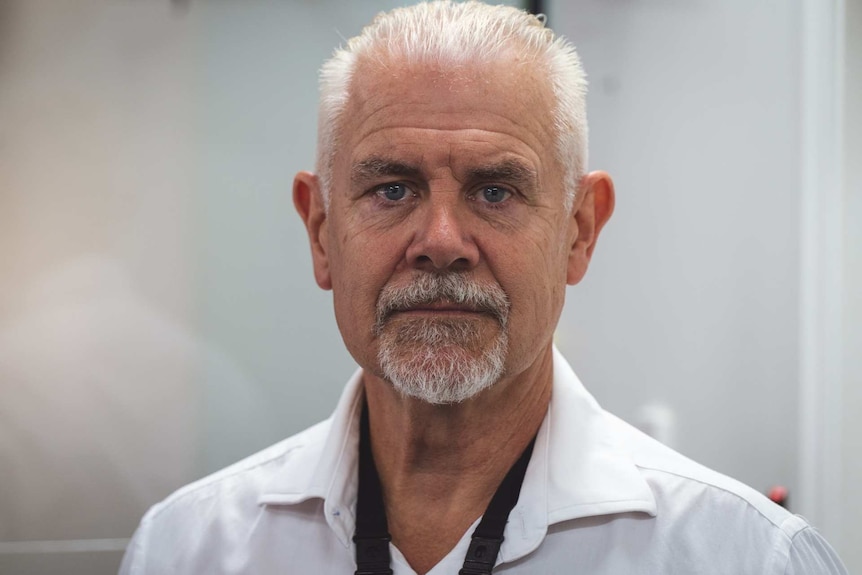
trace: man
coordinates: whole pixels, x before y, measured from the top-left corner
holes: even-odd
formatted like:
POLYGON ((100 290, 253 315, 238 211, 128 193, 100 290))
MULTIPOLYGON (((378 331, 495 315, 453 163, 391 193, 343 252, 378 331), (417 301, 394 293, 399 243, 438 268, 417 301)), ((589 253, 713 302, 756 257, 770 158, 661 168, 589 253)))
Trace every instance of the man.
POLYGON ((614 208, 613 181, 603 172, 586 173, 585 79, 573 48, 543 27, 540 20, 512 8, 436 1, 382 15, 323 66, 317 174, 297 174, 293 200, 309 232, 316 281, 333 292, 336 319, 347 347, 361 368, 349 383, 332 418, 249 459, 179 491, 146 515, 124 559, 124 573, 469 573, 713 574, 844 573, 839 561, 813 528, 748 488, 685 459, 604 412, 586 392, 551 342, 567 286, 583 278, 598 236, 614 208))

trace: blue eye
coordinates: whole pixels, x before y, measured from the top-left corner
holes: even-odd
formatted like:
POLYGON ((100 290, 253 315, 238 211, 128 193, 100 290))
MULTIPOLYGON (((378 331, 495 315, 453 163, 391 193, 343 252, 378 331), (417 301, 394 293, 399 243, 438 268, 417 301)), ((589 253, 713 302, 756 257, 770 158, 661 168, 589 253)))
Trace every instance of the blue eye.
POLYGON ((508 190, 495 186, 488 186, 482 189, 482 195, 485 201, 492 203, 499 203, 507 199, 510 193, 508 190))
POLYGON ((407 195, 409 190, 404 184, 396 183, 381 185, 377 190, 377 194, 390 201, 396 202, 404 199, 407 195))

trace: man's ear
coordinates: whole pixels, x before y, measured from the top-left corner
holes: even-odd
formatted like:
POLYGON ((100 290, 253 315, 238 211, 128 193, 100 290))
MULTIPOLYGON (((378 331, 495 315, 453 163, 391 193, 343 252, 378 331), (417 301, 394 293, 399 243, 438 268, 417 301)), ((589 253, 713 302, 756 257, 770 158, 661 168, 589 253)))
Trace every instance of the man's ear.
POLYGON ((317 283, 322 289, 329 290, 332 286, 328 257, 327 222, 327 215, 320 187, 319 179, 316 175, 309 172, 301 171, 295 177, 293 187, 293 200, 296 209, 306 226, 311 248, 315 278, 317 283))
POLYGON ((573 210, 571 226, 574 232, 571 239, 571 247, 569 255, 567 274, 567 281, 568 285, 574 285, 581 281, 587 270, 599 233, 613 213, 615 202, 614 186, 611 178, 606 172, 596 171, 588 174, 582 178, 573 210))

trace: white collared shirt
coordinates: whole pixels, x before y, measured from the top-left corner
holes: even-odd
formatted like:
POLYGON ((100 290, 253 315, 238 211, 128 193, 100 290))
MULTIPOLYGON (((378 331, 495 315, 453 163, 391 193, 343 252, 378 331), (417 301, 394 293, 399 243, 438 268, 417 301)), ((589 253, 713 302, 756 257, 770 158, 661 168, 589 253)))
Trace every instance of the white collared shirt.
MULTIPOLYGON (((831 548, 810 525, 744 485, 690 461, 601 409, 555 348, 553 393, 548 413, 540 429, 518 501, 509 518, 495 573, 622 575, 655 574, 810 575, 847 574, 831 548)), ((357 372, 347 385, 332 418, 178 491, 147 513, 130 544, 121 569, 121 575, 216 574, 265 574, 350 575, 356 570, 352 540, 357 489, 358 423, 362 399, 361 372, 357 372)), ((454 575, 461 569, 474 525, 428 575, 454 575)), ((391 545, 394 575, 415 574, 397 548, 391 545)))

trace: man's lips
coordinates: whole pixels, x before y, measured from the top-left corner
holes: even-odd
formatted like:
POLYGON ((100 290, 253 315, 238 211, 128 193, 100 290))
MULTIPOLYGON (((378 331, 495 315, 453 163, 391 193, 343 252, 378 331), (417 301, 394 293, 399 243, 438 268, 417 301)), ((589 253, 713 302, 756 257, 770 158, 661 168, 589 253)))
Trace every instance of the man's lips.
POLYGON ((434 303, 422 304, 406 308, 394 310, 391 315, 416 313, 419 314, 483 314, 489 312, 474 307, 446 302, 436 302, 434 303))
POLYGON ((451 318, 457 321, 479 320, 488 317, 493 318, 505 329, 507 325, 510 306, 507 296, 500 286, 494 283, 481 284, 455 272, 442 275, 432 274, 418 274, 409 284, 401 286, 386 285, 381 289, 376 306, 376 314, 373 332, 379 335, 387 322, 400 315, 403 319, 430 320, 451 318))

